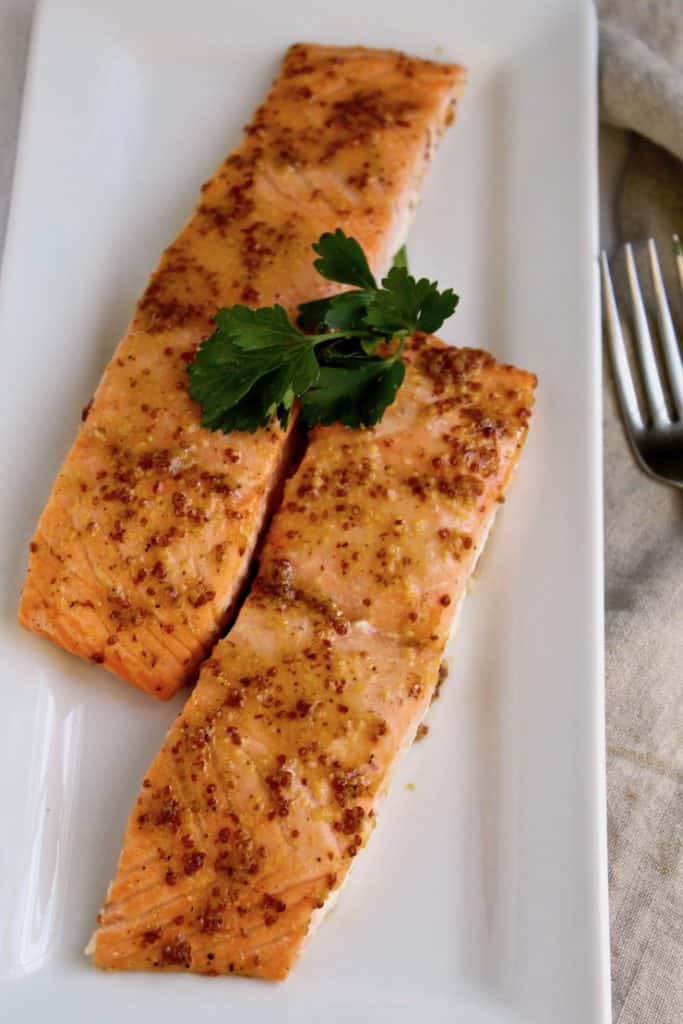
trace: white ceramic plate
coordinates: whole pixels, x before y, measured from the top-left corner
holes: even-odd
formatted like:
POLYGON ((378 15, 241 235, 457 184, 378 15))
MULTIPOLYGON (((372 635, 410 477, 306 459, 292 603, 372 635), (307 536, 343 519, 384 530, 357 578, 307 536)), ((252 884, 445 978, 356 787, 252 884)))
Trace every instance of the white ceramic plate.
POLYGON ((195 0, 183 4, 160 0, 47 0, 40 9, 34 32, 0 302, 1 401, 2 713, 0 717, 0 1007, 7 1022, 98 1020, 296 1022, 415 1021, 607 1024, 609 1003, 602 741, 600 419, 595 275, 595 29, 590 5, 571 1, 347 0, 328 6, 316 0, 195 0), (27 542, 86 403, 153 265, 192 207, 199 185, 239 137, 239 130, 263 95, 286 45, 298 39, 392 46, 467 63, 471 77, 458 120, 437 157, 408 245, 413 266, 461 292, 461 306, 445 335, 452 341, 480 345, 539 374, 538 405, 519 475, 493 537, 454 646, 452 677, 430 715, 430 737, 409 752, 382 813, 379 827, 336 908, 285 985, 181 976, 108 975, 95 971, 81 954, 118 855, 120 836, 142 774, 179 705, 157 705, 105 672, 65 654, 14 625, 27 542))

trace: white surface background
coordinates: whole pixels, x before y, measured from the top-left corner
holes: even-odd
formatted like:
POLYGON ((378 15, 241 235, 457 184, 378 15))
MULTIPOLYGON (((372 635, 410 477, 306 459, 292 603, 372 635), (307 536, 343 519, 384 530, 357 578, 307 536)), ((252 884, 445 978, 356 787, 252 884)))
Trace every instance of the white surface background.
MULTIPOLYGON (((554 691, 544 685, 554 674, 557 659, 555 641, 567 648, 567 631, 563 624, 560 633, 538 651, 528 653, 532 661, 535 657, 543 672, 535 672, 533 687, 526 678, 523 689, 515 677, 508 698, 519 696, 519 707, 501 705, 490 685, 463 694, 464 702, 460 705, 466 716, 457 720, 454 751, 465 767, 471 762, 485 767, 480 780, 469 786, 462 775, 454 780, 462 788, 463 807, 469 814, 446 816, 447 837, 450 840, 452 832, 458 848, 468 852, 477 870, 462 872, 457 863, 449 861, 450 872, 445 888, 454 890, 454 905, 463 907, 463 915, 443 920, 442 925, 449 927, 448 920, 471 920, 476 927, 482 927, 485 934, 465 934, 465 930, 454 926, 453 934, 441 934, 428 919, 420 920, 426 906, 434 905, 440 898, 444 905, 449 905, 449 897, 444 898, 444 884, 436 861, 437 870, 431 873, 429 867, 423 872, 427 892, 433 902, 425 901, 422 891, 405 892, 401 899, 407 904, 396 915, 396 926, 389 937, 382 935, 380 945, 372 948, 378 950, 384 945, 386 977, 379 977, 376 969, 374 973, 374 983, 386 982, 388 989, 395 992, 394 999, 401 996, 401 985, 408 980, 409 971, 397 978, 395 966, 400 961, 401 947, 406 947, 401 929, 410 921, 417 935, 431 935, 433 950, 425 949, 431 970, 447 975, 450 969, 451 953, 458 946, 459 960, 471 959, 473 976, 488 968, 488 959, 482 968, 478 960, 490 954, 495 970, 503 979, 504 988, 525 990, 527 999, 539 1005, 544 990, 555 1003, 553 1019, 575 1022, 572 1010, 585 998, 592 982, 581 973, 587 968, 592 971, 596 965, 586 955, 587 944, 594 944, 595 938, 583 923, 593 918, 596 890, 581 883, 581 877, 594 877, 593 846, 589 852, 584 828, 592 813, 586 806, 595 797, 595 771, 591 766, 596 745, 590 740, 586 747, 582 741, 586 738, 585 729, 577 730, 578 724, 592 728, 596 717, 591 707, 591 693, 586 693, 585 687, 560 686, 554 691), (524 725, 537 716, 547 721, 563 721, 563 735, 555 736, 551 749, 547 749, 550 742, 537 728, 530 726, 522 750, 520 736, 525 733, 524 725), (553 943, 557 954, 559 939, 553 939, 553 932, 564 931, 565 921, 576 938, 577 948, 565 949, 560 961, 554 961, 549 950, 553 943), (485 833, 489 860, 485 864, 479 854, 478 834, 459 835, 468 828, 471 810, 485 833), (486 877, 486 915, 467 912, 469 903, 479 898, 480 874, 486 877), (524 932, 532 935, 533 956, 528 955, 531 946, 527 943, 527 955, 520 959, 520 936, 524 932), (525 782, 515 786, 515 781, 501 770, 505 766, 518 766, 525 782), (517 893, 545 892, 547 900, 524 899, 522 894, 520 912, 517 914, 517 893), (561 750, 559 778, 546 768, 546 773, 539 774, 538 765, 551 765, 561 750), (465 807, 467 797, 472 801, 477 794, 484 797, 484 809, 465 807), (486 927, 490 917, 498 927, 492 930, 493 943, 486 927), (496 788, 496 772, 504 776, 501 792, 496 788), (558 791, 570 799, 571 806, 558 802, 558 791), (565 717, 556 715, 555 699, 559 700, 565 717), (573 737, 582 756, 576 756, 571 749, 573 737), (510 793, 518 799, 518 806, 504 797, 510 793), (570 822, 577 823, 577 830, 569 836, 570 822), (530 857, 530 851, 540 852, 540 860, 530 857), (520 837, 514 835, 519 816, 520 837), (534 807, 542 807, 542 813, 535 817, 534 807), (533 781, 528 778, 529 771, 535 773, 533 781), (505 721, 505 730, 500 729, 501 722, 505 721), (459 887, 471 887, 460 893, 459 887), (506 885, 498 884, 503 877, 506 885), (556 973, 550 976, 556 963, 556 973), (479 782, 484 788, 477 788, 479 782)), ((499 340, 506 345, 508 336, 516 347, 509 355, 527 361, 543 372, 546 388, 539 401, 539 419, 545 416, 545 429, 532 437, 518 488, 526 488, 527 506, 532 515, 525 514, 520 517, 526 523, 520 537, 528 545, 528 530, 537 529, 535 536, 537 550, 543 551, 544 542, 559 571, 572 580, 583 579, 585 583, 590 570, 587 567, 596 565, 595 557, 591 557, 590 544, 594 543, 596 531, 591 529, 595 521, 594 513, 589 511, 587 498, 581 492, 581 481, 591 474, 585 474, 587 453, 593 451, 584 423, 578 434, 583 439, 568 459, 566 478, 555 480, 555 486, 542 488, 545 444, 551 452, 557 450, 558 435, 566 440, 567 432, 563 424, 574 423, 577 388, 585 388, 577 394, 590 393, 590 385, 595 382, 595 366, 585 362, 585 349, 581 359, 583 375, 580 382, 570 358, 566 335, 567 329, 571 332, 571 318, 577 315, 574 300, 564 303, 564 317, 557 329, 558 353, 552 354, 548 348, 539 356, 538 339, 546 331, 553 314, 555 302, 561 295, 562 267, 567 267, 577 283, 576 295, 585 299, 587 295, 586 280, 590 273, 588 247, 581 247, 587 254, 585 264, 572 257, 565 263, 561 257, 577 252, 576 245, 585 242, 582 214, 589 207, 576 199, 585 194, 585 166, 576 170, 584 175, 579 186, 583 192, 572 192, 572 181, 562 171, 572 162, 571 132, 564 139, 558 139, 554 147, 545 154, 539 153, 534 166, 552 168, 549 176, 543 169, 538 171, 541 183, 552 181, 555 191, 537 189, 537 218, 526 235, 526 199, 522 207, 514 198, 528 195, 525 159, 534 147, 523 140, 520 148, 515 148, 513 172, 506 185, 513 190, 509 197, 509 210, 516 211, 516 221, 501 227, 492 215, 487 219, 482 214, 484 204, 468 202, 466 198, 476 194, 477 180, 473 180, 473 172, 457 166, 452 172, 446 163, 442 163, 441 171, 435 168, 435 186, 440 180, 443 188, 444 176, 448 172, 449 194, 456 195, 461 227, 466 237, 480 241, 473 261, 469 253, 459 269, 455 280, 463 281, 463 293, 473 296, 466 312, 471 317, 474 314, 473 325, 478 329, 473 333, 478 338, 503 333, 491 329, 498 327, 498 317, 506 316, 507 330, 499 340), (558 553, 554 523, 558 522, 556 501, 565 501, 564 510, 574 509, 586 527, 590 519, 590 529, 584 530, 582 539, 589 531, 592 536, 585 551, 571 548, 571 541, 577 540, 569 528, 570 547, 558 553), (527 257, 520 260, 515 270, 515 286, 509 289, 513 300, 510 306, 501 301, 501 268, 507 266, 505 248, 497 243, 506 237, 515 238, 516 251, 519 252, 523 237, 527 247, 527 257), (535 270, 528 259, 529 251, 559 253, 551 262, 535 270), (485 287, 466 289, 468 274, 473 280, 493 281, 493 299, 485 287), (481 222, 492 231, 483 237, 472 230, 481 222), (554 401, 552 418, 547 413, 547 402, 554 401), (551 287, 544 289, 537 282, 552 281, 551 287), (557 197, 552 211, 548 209, 552 196, 557 197), (543 508, 546 516, 539 522, 540 509, 543 508), (539 502, 539 491, 543 490, 543 502, 539 502), (558 237, 563 241, 563 248, 558 247, 558 237), (521 322, 525 327, 523 331, 518 330, 521 322), (528 359, 525 344, 530 346, 528 359), (532 361, 532 355, 541 362, 532 361), (565 216, 555 215, 556 210, 565 216), (463 183, 458 191, 458 181, 463 183), (564 417, 558 410, 564 409, 564 417)), ((467 661, 478 650, 478 657, 489 659, 487 679, 497 676, 497 659, 520 672, 520 659, 506 659, 505 652, 515 643, 515 621, 524 636, 524 623, 534 616, 541 604, 547 607, 540 592, 535 595, 518 592, 518 608, 501 585, 497 599, 495 591, 474 592, 470 624, 478 623, 475 629, 467 629, 458 655, 459 663, 467 661), (491 635, 483 618, 476 616, 476 606, 483 599, 489 602, 488 612, 496 612, 496 643, 487 651, 486 639, 491 635), (503 644, 497 642, 502 634, 503 644), (498 628, 502 625, 503 635, 498 628)), ((0 0, 0 96, 4 105, 3 118, 0 126, 0 150, 7 165, 3 164, 4 202, 8 187, 18 117, 31 3, 17 0, 0 0)), ((101 680, 101 697, 97 702, 85 701, 89 668, 63 656, 65 681, 69 687, 58 687, 58 696, 68 702, 75 696, 75 708, 85 721, 82 730, 86 743, 84 757, 111 764, 114 760, 113 742, 120 742, 104 736, 102 741, 105 749, 101 759, 98 750, 93 751, 93 731, 88 727, 93 720, 89 716, 98 714, 107 703, 107 693, 118 685, 111 679, 101 680)), ((499 132, 492 130, 499 122, 490 120, 490 115, 498 109, 487 92, 480 93, 480 100, 483 102, 479 109, 484 114, 484 121, 473 119, 463 111, 463 129, 467 117, 473 134, 470 137, 481 159, 481 174, 479 176, 483 194, 495 196, 500 189, 503 166, 496 161, 497 150, 491 150, 489 140, 499 138, 499 132)), ((530 93, 527 79, 525 79, 524 111, 531 113, 522 129, 534 126, 538 116, 546 128, 546 137, 551 137, 558 108, 551 95, 538 88, 537 77, 551 78, 557 65, 553 65, 549 72, 545 58, 549 51, 544 51, 541 61, 534 60, 523 65, 535 87, 530 93)), ((118 840, 108 830, 118 835, 121 817, 118 806, 105 820, 96 820, 90 837, 86 865, 79 865, 78 885, 99 893, 104 888, 101 878, 94 885, 87 865, 100 864, 101 859, 94 855, 105 848, 111 852, 118 840)), ((349 973, 346 948, 334 945, 342 931, 329 929, 311 951, 309 962, 314 976, 317 969, 321 978, 325 975, 324 959, 338 971, 337 984, 352 991, 355 980, 349 973), (325 940, 327 955, 322 944, 325 940)), ((16 296, 21 294, 22 280, 15 281, 20 290, 12 289, 16 306, 20 303, 20 319, 14 321, 16 334, 25 333, 28 352, 36 349, 39 339, 35 338, 35 321, 40 311, 43 317, 49 316, 48 306, 53 298, 48 295, 42 311, 36 306, 35 314, 27 319, 25 312, 32 302, 40 302, 40 294, 34 288, 22 306, 16 296)), ((443 222, 442 209, 424 207, 416 236, 418 263, 427 254, 418 247, 433 243, 433 230, 441 241, 440 251, 449 253, 449 237, 444 237, 446 225, 434 220, 440 215, 443 222)), ((357 869, 362 875, 357 881, 360 883, 363 876, 370 882, 375 903, 380 904, 390 889, 385 882, 395 866, 380 858, 366 858, 357 869)), ((506 578, 513 579, 515 560, 529 546, 505 544, 504 536, 513 534, 517 518, 514 508, 502 519, 501 531, 493 541, 499 565, 503 567, 502 577, 505 578, 506 560, 512 564, 512 574, 506 578)), ((83 983, 98 1005, 101 1003, 106 1016, 113 1007, 107 1006, 107 996, 102 992, 122 991, 125 985, 112 978, 103 981, 94 972, 83 972, 83 983)), ((428 972, 418 975, 425 989, 420 994, 420 1009, 433 1020, 441 1012, 451 1018, 450 1004, 438 1003, 438 993, 428 972)), ((91 904, 95 901, 89 897, 87 900, 70 900, 66 909, 70 935, 81 935, 91 919, 91 904)), ((409 812, 419 814, 421 821, 433 820, 431 816, 440 803, 443 817, 442 795, 427 787, 418 777, 418 788, 425 795, 409 812)), ((482 24, 482 16, 473 9, 470 42, 480 46, 482 61, 491 60, 496 50, 482 24)), ((585 683, 590 677, 590 666, 586 672, 585 645, 580 640, 571 651, 567 650, 560 669, 574 663, 578 678, 585 683)), ((49 179, 41 177, 43 162, 31 160, 29 169, 34 181, 33 191, 28 191, 33 198, 49 185, 49 179)), ((37 709, 49 740, 50 715, 59 717, 65 708, 53 707, 54 702, 48 693, 46 707, 37 709)), ((22 220, 22 238, 25 238, 26 253, 22 266, 30 268, 38 255, 33 233, 25 234, 22 220)), ((136 741, 142 738, 131 734, 129 760, 135 761, 156 744, 136 741)), ((572 95, 559 97, 561 107, 573 125, 577 108, 572 95)), ((43 392, 50 408, 57 408, 53 378, 43 380, 43 392)), ((125 705, 134 706, 137 696, 131 692, 117 692, 112 708, 125 705)), ((44 451, 40 453, 39 465, 30 462, 37 479, 44 481, 45 475, 40 466, 50 461, 44 451)), ((157 985, 134 986, 134 991, 143 991, 147 1000, 158 999, 157 985)), ((72 720, 71 703, 64 722, 75 735, 81 727, 78 715, 72 720)), ((96 60, 99 49, 94 52, 70 51, 74 60, 96 60)), ((591 331, 586 331, 586 318, 580 313, 581 331, 571 336, 588 340, 591 331)), ((49 119, 50 97, 43 95, 39 114, 49 119)), ((426 763, 438 748, 433 743, 418 755, 426 763)), ((298 974, 293 977, 288 992, 295 1001, 298 998, 298 974)), ((231 1002, 233 1006, 248 990, 237 983, 231 1002)), ((82 214, 81 195, 68 197, 77 214, 82 214)), ((193 988, 183 989, 185 993, 200 993, 199 980, 180 979, 180 981, 192 982, 193 988)), ((76 948, 68 950, 69 964, 76 957, 78 970, 83 966, 76 948)), ((455 692, 445 693, 440 713, 455 699, 455 692)), ((457 763, 453 762, 441 769, 441 776, 456 773, 457 763)), ((402 859, 412 857, 415 852, 407 841, 402 849, 402 859)), ((371 929, 366 925, 364 937, 358 930, 353 933, 367 943, 371 939, 371 929)), ((353 901, 347 899, 342 910, 347 917, 353 913, 353 901)), ((109 278, 105 254, 97 272, 109 278)), ((55 784, 55 793, 47 792, 48 803, 57 798, 58 780, 47 779, 55 784)), ((533 1013, 524 1019, 545 1022, 550 1018, 533 1013)), ((81 784, 92 789, 94 784, 91 776, 85 775, 81 784)), ((177 983, 169 981, 164 990, 180 992, 177 983)), ((70 742, 71 732, 66 728, 62 739, 63 746, 70 742)), ((131 776, 139 779, 141 769, 131 764, 131 776)), ((611 165, 618 166, 618 150, 613 148, 611 165)), ((64 780, 64 792, 72 792, 72 779, 64 780)), ((67 222, 80 219, 66 211, 63 220, 67 222)), ((206 995, 207 989, 200 990, 215 1007, 215 994, 206 995)), ((273 993, 259 995, 263 1000, 276 1000, 273 993)), ((105 333, 110 340, 117 335, 108 327, 105 333)), ((90 287, 89 276, 82 289, 87 295, 90 287)), ((75 148, 80 145, 80 134, 74 133, 75 148)), ((582 630, 581 637, 590 647, 592 643, 582 630)), ((65 38, 69 37, 69 24, 63 24, 65 38)), ((92 266, 82 269, 85 275, 94 273, 92 266)), ((55 665, 61 656, 51 651, 55 665)), ((53 210, 62 208, 59 200, 52 205, 53 210)), ((138 9, 128 4, 129 11, 134 11, 137 20, 138 9)), ((55 317, 56 326, 63 329, 59 316, 55 317)), ((149 250, 157 255, 159 242, 149 250)), ((169 11, 183 9, 169 3, 169 11)), ((59 118, 54 122, 54 132, 58 133, 59 118)), ((136 728, 147 728, 147 724, 136 722, 136 728)), ((70 80, 71 63, 66 70, 66 77, 70 80)), ((157 715, 144 715, 145 723, 157 715)), ((59 395, 59 403, 66 403, 64 394, 59 395)), ((121 122, 116 122, 113 129, 118 133, 121 122)), ((473 1015, 458 1018, 472 1022, 473 1015)), ((68 224, 59 224, 60 231, 65 231, 68 224)), ((184 197, 178 208, 186 209, 184 197)), ((498 36, 505 32, 499 23, 498 36)), ((133 991, 126 981, 125 992, 133 991)), ((165 194, 159 197, 159 202, 166 202, 165 194)), ((31 690, 27 687, 25 695, 29 699, 31 690)), ((307 976, 307 996, 311 994, 307 976)), ((182 102, 182 90, 176 98, 182 102)), ((493 1019, 494 1010, 485 1019, 493 1019)), ((35 437, 45 437, 38 430, 35 437)), ((392 1009, 384 1004, 386 1014, 392 1009)), ((58 150, 59 139, 53 139, 58 150)), ((57 62, 63 51, 59 48, 57 62)), ((28 646, 29 638, 22 638, 28 646)), ((581 1017, 588 1022, 589 1015, 581 1017)), ((111 127, 104 117, 103 123, 111 127)), ((396 907, 387 909, 395 913, 396 907)), ((558 59, 553 50, 553 60, 558 59)), ((571 74, 574 64, 569 64, 571 74)), ((66 429, 62 424, 58 430, 66 429)), ((564 672, 564 683, 568 682, 564 672)), ((73 381, 68 383, 74 389, 73 381)))
MULTIPOLYGON (((9 204, 26 60, 32 15, 36 0, 0 0, 0 254, 2 247, 9 204)), ((629 144, 627 134, 610 127, 600 126, 600 229, 601 243, 609 248, 613 247, 615 236, 615 222, 614 213, 617 186, 629 144)))

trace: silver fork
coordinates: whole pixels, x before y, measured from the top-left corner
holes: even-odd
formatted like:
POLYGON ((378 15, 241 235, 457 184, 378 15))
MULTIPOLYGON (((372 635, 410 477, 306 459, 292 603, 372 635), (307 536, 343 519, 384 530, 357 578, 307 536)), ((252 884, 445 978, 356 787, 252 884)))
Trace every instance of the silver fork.
MULTIPOLYGON (((683 488, 683 363, 665 290, 654 240, 648 242, 649 266, 652 280, 662 356, 661 375, 638 280, 631 243, 625 246, 626 266, 634 331, 634 346, 640 368, 644 398, 642 411, 638 401, 632 368, 628 357, 606 256, 603 250, 601 257, 605 325, 614 377, 621 410, 636 459, 646 472, 661 481, 683 488), (671 408, 666 404, 665 386, 671 396, 671 408)), ((680 282, 683 289, 683 252, 678 237, 674 235, 674 253, 680 282)))

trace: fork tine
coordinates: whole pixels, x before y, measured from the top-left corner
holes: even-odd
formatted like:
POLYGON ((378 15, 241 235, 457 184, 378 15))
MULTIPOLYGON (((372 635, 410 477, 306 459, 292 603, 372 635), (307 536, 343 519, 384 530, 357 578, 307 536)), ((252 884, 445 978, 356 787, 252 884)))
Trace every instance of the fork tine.
POLYGON ((627 243, 625 247, 627 273, 634 321, 636 346, 641 367, 645 392, 653 422, 656 427, 664 427, 670 424, 664 395, 661 384, 652 340, 636 271, 631 243, 627 243))
POLYGON ((617 392, 625 421, 630 432, 637 433, 644 430, 625 346, 623 334, 615 300, 613 288, 606 255, 603 249, 601 256, 601 265, 605 315, 609 348, 617 392))
POLYGON ((683 368, 676 335, 670 310, 662 278, 655 241, 651 238, 648 242, 648 250, 652 280, 656 299, 656 306, 660 332, 660 338, 669 380, 669 386, 678 416, 683 420, 683 368))
POLYGON ((672 239, 674 256, 677 268, 680 285, 683 291, 683 246, 678 235, 674 234, 672 239))

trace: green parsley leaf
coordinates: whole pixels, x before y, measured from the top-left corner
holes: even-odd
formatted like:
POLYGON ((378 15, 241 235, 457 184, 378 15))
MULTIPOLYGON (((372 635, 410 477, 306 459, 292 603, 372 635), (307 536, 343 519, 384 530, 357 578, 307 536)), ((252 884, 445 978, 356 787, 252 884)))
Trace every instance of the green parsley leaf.
POLYGON ((371 358, 357 361, 357 365, 323 366, 317 380, 302 397, 302 412, 307 425, 330 424, 338 421, 349 427, 372 426, 380 421, 387 407, 392 404, 405 376, 405 366, 400 360, 371 358))
POLYGON ((392 262, 392 266, 408 269, 408 258, 406 245, 404 244, 395 254, 392 262))
POLYGON ((268 423, 275 414, 286 421, 295 396, 302 395, 318 377, 319 367, 313 345, 308 339, 290 326, 289 339, 283 330, 269 345, 263 344, 263 338, 256 332, 235 338, 228 332, 234 330, 234 323, 221 316, 221 324, 210 338, 202 344, 194 361, 189 368, 191 397, 202 405, 202 424, 211 428, 227 431, 232 429, 251 430, 268 423), (252 348, 240 348, 238 343, 246 341, 252 348))
POLYGON ((364 316, 373 297, 373 293, 359 290, 353 290, 325 299, 302 304, 299 308, 298 325, 305 330, 314 330, 326 327, 336 330, 367 329, 364 324, 364 316))
POLYGON ((392 268, 378 287, 359 243, 339 230, 324 234, 313 247, 318 257, 313 265, 327 279, 353 287, 330 297, 300 305, 296 326, 281 305, 254 309, 240 304, 217 312, 215 332, 201 345, 189 369, 189 393, 202 407, 202 424, 212 429, 253 431, 268 424, 274 417, 286 428, 296 398, 301 399, 303 419, 307 424, 341 422, 351 427, 372 426, 379 421, 403 382, 405 370, 401 357, 406 338, 418 330, 432 334, 454 310, 459 298, 450 289, 440 292, 436 283, 412 277, 407 270, 405 248, 397 252, 392 268), (386 355, 392 342, 398 342, 392 354, 386 355))
POLYGON ((239 348, 248 349, 267 348, 278 342, 282 343, 292 340, 299 340, 304 336, 291 322, 285 309, 280 305, 255 309, 242 305, 236 305, 227 309, 220 310, 215 319, 218 328, 231 338, 239 348))
POLYGON ((394 266, 382 281, 382 288, 376 294, 365 319, 367 324, 388 335, 401 331, 412 333, 418 330, 433 334, 454 311, 459 300, 451 289, 439 293, 437 284, 425 278, 416 281, 404 267, 394 266))
POLYGON ((364 253, 358 242, 353 238, 345 235, 340 228, 333 232, 323 234, 313 248, 320 258, 314 261, 314 266, 320 275, 332 281, 355 286, 364 289, 376 289, 376 281, 370 270, 364 253))
POLYGON ((367 330, 365 323, 365 316, 373 297, 371 293, 359 290, 342 293, 332 298, 324 319, 324 324, 333 330, 341 331, 358 330, 367 330))
POLYGON ((301 304, 298 308, 297 325, 302 330, 308 332, 316 331, 324 326, 326 314, 332 301, 331 297, 318 300, 315 300, 301 304))

